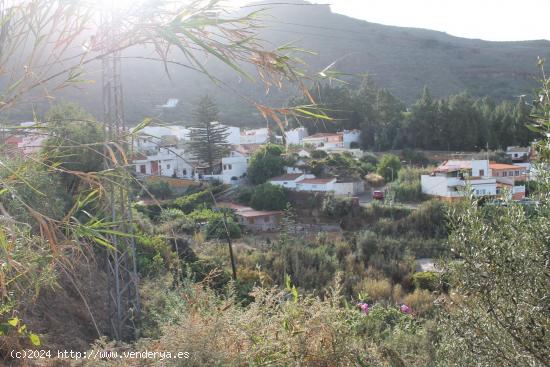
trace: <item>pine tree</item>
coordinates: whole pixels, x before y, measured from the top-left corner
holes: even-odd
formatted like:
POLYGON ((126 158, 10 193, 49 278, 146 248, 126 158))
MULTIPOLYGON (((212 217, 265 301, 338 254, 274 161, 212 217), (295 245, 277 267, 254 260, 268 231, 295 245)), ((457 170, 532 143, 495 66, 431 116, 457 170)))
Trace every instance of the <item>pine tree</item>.
POLYGON ((227 138, 229 134, 228 127, 224 126, 217 122, 218 114, 218 110, 214 101, 208 96, 202 96, 196 108, 193 112, 193 116, 195 124, 190 129, 190 141, 188 146, 191 155, 201 163, 206 163, 210 173, 213 174, 215 166, 227 152, 228 148, 227 138))

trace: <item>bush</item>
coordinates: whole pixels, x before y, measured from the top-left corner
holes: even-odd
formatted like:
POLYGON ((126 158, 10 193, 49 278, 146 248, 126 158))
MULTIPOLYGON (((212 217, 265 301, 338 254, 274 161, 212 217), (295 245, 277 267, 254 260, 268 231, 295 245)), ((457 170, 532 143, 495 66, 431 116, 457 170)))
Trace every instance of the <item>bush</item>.
POLYGON ((420 179, 418 181, 407 183, 409 182, 397 182, 396 184, 392 185, 391 189, 395 194, 395 200, 402 202, 418 202, 422 201, 425 197, 422 192, 420 179))
POLYGON ((384 300, 390 300, 392 297, 392 285, 388 279, 375 280, 377 279, 365 279, 358 290, 358 292, 363 294, 369 302, 376 302, 384 300))
POLYGON ((288 202, 286 194, 284 188, 274 185, 267 183, 265 183, 256 187, 255 187, 251 196, 250 204, 254 209, 259 210, 282 210, 286 208, 288 202))
POLYGON ((341 198, 337 198, 333 195, 327 195, 323 201, 322 208, 323 214, 331 218, 341 218, 351 213, 353 207, 352 203, 349 199, 341 198))
POLYGON ((412 280, 415 288, 423 290, 433 291, 437 288, 439 279, 437 274, 435 272, 431 272, 418 272, 413 275, 412 280))
POLYGON ((191 212, 197 208, 201 204, 205 204, 210 206, 213 205, 213 200, 211 192, 209 190, 205 190, 193 194, 180 197, 173 201, 173 206, 186 214, 191 212))
POLYGON ((376 155, 374 153, 370 152, 364 152, 362 157, 361 160, 362 161, 366 163, 369 163, 375 166, 378 164, 378 159, 376 155))
POLYGON ((374 187, 379 187, 383 185, 384 183, 384 177, 375 173, 369 173, 366 177, 366 179, 367 183, 374 187))
POLYGON ((382 176, 383 176, 386 181, 389 182, 393 179, 393 180, 397 179, 399 171, 401 168, 401 163, 400 158, 396 156, 391 154, 385 154, 381 159, 379 163, 378 162, 377 173, 382 176))
POLYGON ((228 217, 227 222, 226 220, 227 230, 223 222, 223 218, 218 218, 209 220, 206 226, 205 230, 207 239, 227 239, 227 231, 229 232, 230 238, 237 238, 241 237, 242 232, 239 226, 233 219, 228 217))
POLYGON ((169 208, 165 209, 162 209, 159 216, 159 221, 162 223, 175 220, 179 218, 181 218, 185 216, 185 214, 180 210, 176 208, 169 208))
POLYGON ((421 316, 426 316, 433 310, 434 306, 434 300, 430 292, 426 290, 420 289, 416 289, 414 292, 407 295, 403 298, 403 303, 409 306, 416 315, 421 316))
POLYGON ((153 276, 161 273, 171 268, 177 260, 177 256, 172 250, 170 244, 168 243, 162 238, 158 236, 151 236, 143 235, 137 237, 136 246, 136 257, 138 269, 141 275, 146 276, 153 276))
POLYGON ((158 199, 166 199, 172 196, 172 191, 167 183, 163 181, 157 181, 159 182, 154 182, 147 184, 146 189, 148 190, 144 192, 144 195, 148 197, 152 196, 158 199))
POLYGON ((270 178, 280 175, 284 172, 285 161, 282 155, 284 148, 278 145, 269 144, 264 146, 256 152, 255 152, 250 160, 250 164, 248 170, 248 176, 251 183, 255 185, 265 183, 270 178))
POLYGON ((314 159, 323 159, 327 157, 328 155, 328 153, 326 151, 322 150, 315 150, 311 152, 310 156, 314 159))

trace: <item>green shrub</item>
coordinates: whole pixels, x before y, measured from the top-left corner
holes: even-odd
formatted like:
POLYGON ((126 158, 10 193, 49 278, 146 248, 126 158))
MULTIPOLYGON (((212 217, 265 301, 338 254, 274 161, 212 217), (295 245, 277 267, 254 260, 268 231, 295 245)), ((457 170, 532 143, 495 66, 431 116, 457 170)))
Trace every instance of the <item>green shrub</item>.
POLYGON ((430 291, 422 289, 417 289, 412 293, 408 294, 403 297, 403 303, 411 307, 413 313, 419 316, 425 317, 433 310, 434 306, 434 300, 432 295, 430 291))
POLYGON ((396 156, 391 154, 385 154, 381 159, 378 164, 377 169, 377 173, 382 176, 383 176, 387 183, 398 178, 399 171, 401 168, 401 163, 400 158, 396 156))
POLYGON ((328 155, 328 153, 326 151, 322 150, 315 150, 311 152, 310 156, 314 159, 323 159, 327 157, 328 155))
POLYGON ((152 196, 158 199, 166 199, 172 196, 172 191, 170 187, 167 182, 161 181, 156 181, 158 182, 153 182, 146 185, 146 191, 144 191, 144 195, 148 197, 152 196))
POLYGON ((162 209, 159 216, 159 221, 162 223, 174 220, 180 218, 181 218, 186 215, 180 210, 176 208, 168 208, 166 209, 162 209))
POLYGON ((227 239, 227 231, 229 231, 230 238, 237 238, 241 237, 241 230, 239 226, 233 219, 228 217, 227 222, 226 220, 227 230, 223 221, 223 218, 222 217, 209 220, 205 228, 206 238, 209 239, 227 239))
POLYGON ((374 153, 370 152, 364 152, 363 155, 363 157, 361 157, 361 161, 372 164, 372 165, 376 166, 378 163, 378 159, 376 155, 374 153))
POLYGON ((357 290, 357 293, 361 294, 365 297, 365 301, 372 302, 376 302, 384 300, 390 300, 392 297, 392 285, 388 279, 382 279, 380 280, 367 278, 362 282, 360 286, 357 290))
POLYGON ((421 184, 420 180, 413 182, 398 182, 392 185, 391 189, 395 194, 395 200, 402 202, 418 202, 422 201, 425 197, 421 190, 421 184))
POLYGON ((136 244, 136 255, 138 270, 142 276, 153 276, 161 273, 171 268, 177 260, 177 256, 172 250, 170 244, 164 239, 158 236, 141 235, 137 237, 136 244))
POLYGON ((437 273, 427 271, 429 272, 418 272, 413 275, 412 279, 413 283, 417 289, 433 291, 437 288, 439 280, 437 273))
POLYGON ((282 146, 271 144, 267 144, 253 154, 250 160, 250 164, 248 170, 248 177, 251 183, 256 184, 261 184, 266 182, 270 178, 280 175, 284 172, 285 160, 282 156, 284 149, 282 146))
POLYGON ((274 185, 267 183, 263 184, 255 187, 251 197, 250 204, 254 209, 259 210, 282 210, 286 208, 288 201, 284 188, 274 185))
POLYGON ((254 190, 253 188, 249 187, 242 186, 238 188, 237 197, 237 201, 242 204, 246 205, 250 205, 250 204, 254 190))
POLYGON ((322 207, 323 214, 331 218, 341 218, 351 213, 353 207, 352 203, 349 199, 341 198, 337 198, 333 195, 329 195, 324 198, 321 209, 322 207))
POLYGON ((180 197, 175 200, 172 205, 186 214, 190 213, 194 210, 201 204, 212 206, 213 204, 213 199, 212 194, 209 190, 205 190, 193 194, 180 197))

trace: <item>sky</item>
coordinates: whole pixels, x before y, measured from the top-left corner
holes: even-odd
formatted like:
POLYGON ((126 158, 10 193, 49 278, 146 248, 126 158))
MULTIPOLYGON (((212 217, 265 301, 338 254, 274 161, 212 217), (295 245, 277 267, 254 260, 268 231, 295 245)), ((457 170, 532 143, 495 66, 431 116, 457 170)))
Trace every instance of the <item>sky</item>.
MULTIPOLYGON (((309 0, 312 2, 331 5, 332 11, 371 22, 389 25, 423 28, 442 31, 458 37, 473 38, 494 41, 510 41, 543 39, 550 40, 550 0, 309 0)), ((271 3, 284 2, 284 0, 266 0, 261 3, 271 3)), ((231 3, 239 4, 250 2, 242 0, 230 0, 231 3)))

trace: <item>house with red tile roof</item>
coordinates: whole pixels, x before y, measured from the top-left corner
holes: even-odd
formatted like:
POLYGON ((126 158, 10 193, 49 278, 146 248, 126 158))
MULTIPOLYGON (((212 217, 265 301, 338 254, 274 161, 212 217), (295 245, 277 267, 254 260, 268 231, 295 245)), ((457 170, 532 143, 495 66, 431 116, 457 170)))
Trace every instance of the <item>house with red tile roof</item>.
POLYGON ((487 160, 450 160, 444 162, 439 166, 430 174, 421 176, 422 193, 432 196, 438 197, 444 200, 452 201, 465 197, 468 193, 470 189, 474 196, 483 197, 498 197, 506 192, 510 194, 513 199, 517 200, 525 197, 525 168, 520 166, 496 163, 491 163, 487 160))

